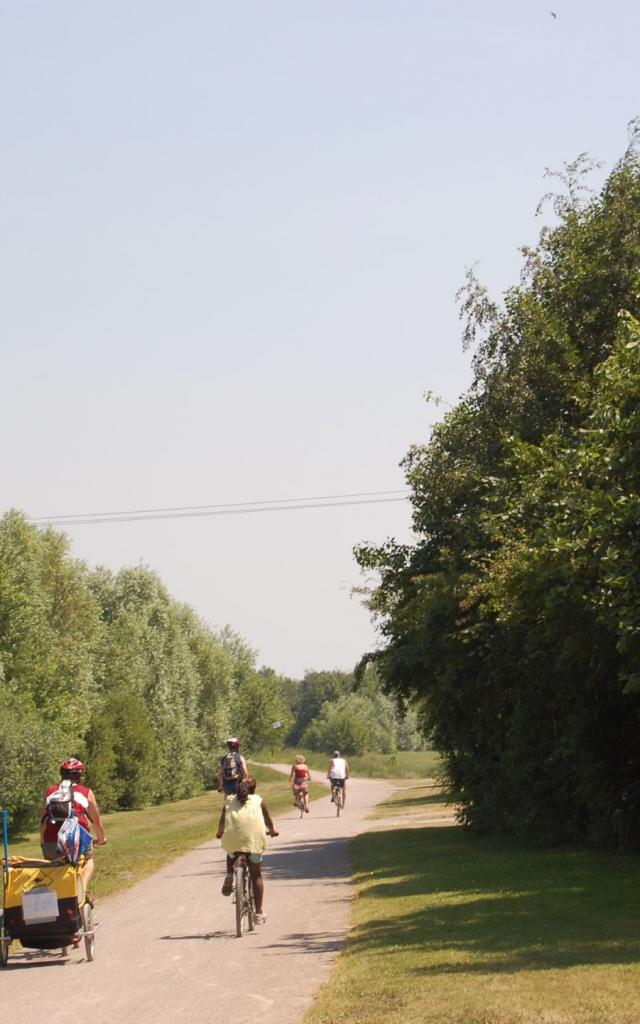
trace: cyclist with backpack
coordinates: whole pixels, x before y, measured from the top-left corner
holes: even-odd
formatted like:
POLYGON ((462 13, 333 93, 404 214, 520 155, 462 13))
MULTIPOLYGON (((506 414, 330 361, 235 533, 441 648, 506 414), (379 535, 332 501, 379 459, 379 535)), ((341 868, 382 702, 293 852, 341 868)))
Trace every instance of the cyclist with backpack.
POLYGON ((248 772, 245 758, 239 753, 240 741, 237 737, 229 737, 226 742, 228 749, 226 754, 221 757, 218 780, 218 792, 224 792, 224 796, 235 795, 239 783, 248 776, 248 772))
POLYGON ((78 758, 69 758, 60 764, 60 783, 49 786, 44 792, 41 814, 41 842, 43 857, 47 860, 55 860, 64 854, 58 844, 58 835, 64 823, 70 819, 77 819, 77 823, 90 834, 91 825, 95 827, 96 838, 90 842, 84 853, 85 861, 83 872, 84 883, 86 889, 94 872, 93 841, 97 845, 105 845, 106 839, 97 802, 93 791, 81 783, 81 777, 86 768, 78 758))

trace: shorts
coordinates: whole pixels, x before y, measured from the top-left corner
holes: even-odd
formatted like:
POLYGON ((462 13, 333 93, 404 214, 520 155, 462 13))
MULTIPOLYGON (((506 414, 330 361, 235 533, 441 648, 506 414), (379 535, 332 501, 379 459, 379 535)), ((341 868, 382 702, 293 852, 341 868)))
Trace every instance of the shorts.
POLYGON ((236 858, 243 855, 252 863, 257 864, 261 863, 263 858, 263 854, 259 853, 248 853, 241 851, 236 851, 231 855, 227 855, 236 858))
MULTIPOLYGON (((43 859, 51 861, 57 860, 63 857, 57 845, 57 842, 43 842, 41 846, 43 855, 43 859)), ((93 843, 84 854, 84 859, 87 860, 93 856, 93 843)))
POLYGON ((233 780, 223 780, 222 784, 223 792, 225 796, 236 795, 238 786, 241 779, 240 778, 233 780))
POLYGON ((340 778, 332 778, 330 779, 331 787, 344 788, 346 779, 340 778))
POLYGON ((299 793, 307 793, 309 789, 308 782, 305 781, 300 783, 293 782, 293 790, 296 794, 299 793))

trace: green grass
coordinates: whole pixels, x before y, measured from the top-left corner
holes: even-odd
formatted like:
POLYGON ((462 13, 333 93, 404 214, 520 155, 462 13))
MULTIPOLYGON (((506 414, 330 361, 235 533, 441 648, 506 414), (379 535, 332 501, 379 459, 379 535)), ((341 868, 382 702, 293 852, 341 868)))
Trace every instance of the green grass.
MULTIPOLYGON (((360 756, 348 757, 351 772, 353 776, 396 779, 411 778, 423 778, 438 771, 440 763, 439 755, 434 751, 399 751, 393 754, 368 753, 360 756)), ((273 751, 269 748, 251 755, 257 762, 286 763, 292 764, 296 753, 303 753, 310 767, 323 771, 327 769, 329 754, 315 752, 302 748, 286 748, 273 751)))
MULTIPOLYGON (((307 1024, 478 1024, 636 1024, 640 1017, 640 862, 637 858, 564 849, 530 850, 504 839, 478 837, 454 825, 404 828, 361 835, 352 845, 357 896, 354 908, 354 929, 334 972, 306 1019, 307 1024)), ((436 809, 433 790, 415 787, 415 810, 419 817, 436 809)), ((406 789, 389 802, 386 811, 408 813, 412 791, 406 789)))
POLYGON ((432 778, 420 780, 398 780, 398 786, 388 799, 375 807, 369 817, 375 819, 393 817, 410 819, 418 824, 424 824, 432 820, 439 824, 446 817, 452 825, 457 820, 455 804, 446 804, 446 793, 442 784, 432 778))
MULTIPOLYGON (((108 841, 105 846, 95 848, 96 868, 94 889, 97 896, 106 896, 130 887, 154 871, 191 849, 214 838, 223 798, 213 791, 193 798, 134 811, 107 814, 103 818, 108 841)), ((291 798, 288 784, 281 774, 266 768, 259 768, 256 773, 258 789, 273 816, 289 806, 291 798)), ((41 856, 38 834, 33 834, 10 844, 10 854, 24 856, 41 856)))

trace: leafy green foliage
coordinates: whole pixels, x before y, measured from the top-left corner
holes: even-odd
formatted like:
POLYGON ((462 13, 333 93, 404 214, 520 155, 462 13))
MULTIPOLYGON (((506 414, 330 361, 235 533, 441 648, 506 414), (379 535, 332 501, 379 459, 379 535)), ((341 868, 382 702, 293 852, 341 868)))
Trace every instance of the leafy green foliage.
POLYGON ((396 749, 395 708, 393 702, 382 694, 372 698, 363 694, 355 693, 341 696, 337 701, 323 703, 319 714, 303 735, 303 743, 312 749, 329 751, 335 747, 346 755, 362 754, 365 750, 389 753, 396 749))
POLYGON ((246 750, 265 741, 274 720, 281 720, 287 732, 293 721, 287 683, 270 670, 257 671, 254 652, 228 628, 217 634, 206 626, 191 609, 174 601, 155 573, 142 565, 113 574, 103 569, 92 570, 69 557, 66 537, 51 530, 37 530, 15 511, 0 519, 0 681, 3 709, 0 724, 0 754, 3 766, 0 799, 11 811, 13 831, 36 823, 43 786, 58 778, 57 764, 72 752, 88 761, 88 783, 95 789, 103 810, 138 808, 153 802, 184 799, 216 783, 219 753, 229 732, 242 733, 246 750))
POLYGON ((408 714, 398 701, 383 694, 381 680, 373 665, 368 665, 356 674, 337 671, 309 671, 297 686, 297 693, 288 681, 285 687, 295 715, 295 721, 288 737, 291 744, 304 744, 314 750, 328 752, 337 747, 352 755, 366 752, 391 753, 398 747, 405 750, 422 749, 426 742, 417 727, 417 714, 413 708, 408 714))
POLYGON ((640 761, 636 750, 640 705, 640 564, 637 538, 640 506, 639 418, 640 389, 640 163, 633 143, 598 195, 584 200, 580 188, 583 159, 566 169, 567 194, 555 202, 558 226, 543 230, 537 249, 526 251, 522 283, 508 292, 500 310, 471 276, 463 296, 467 341, 477 343, 472 390, 434 431, 429 444, 411 449, 404 463, 412 490, 416 545, 360 546, 357 560, 377 580, 368 598, 386 645, 373 659, 389 691, 418 706, 440 752, 468 824, 541 839, 585 841, 636 849, 640 844, 640 761))
POLYGON ((2 768, 0 775, 0 806, 10 807, 12 829, 20 831, 37 823, 37 812, 44 787, 49 781, 49 769, 60 739, 57 728, 53 725, 43 730, 40 716, 28 697, 13 694, 11 701, 5 701, 0 721, 0 761, 2 768))

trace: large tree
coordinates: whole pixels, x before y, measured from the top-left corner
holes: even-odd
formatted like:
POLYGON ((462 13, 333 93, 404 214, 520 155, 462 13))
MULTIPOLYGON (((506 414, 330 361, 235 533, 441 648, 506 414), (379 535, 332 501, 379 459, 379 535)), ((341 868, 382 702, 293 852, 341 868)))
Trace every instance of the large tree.
POLYGON ((474 383, 469 393, 434 431, 429 443, 412 448, 404 462, 412 492, 415 545, 361 545, 356 554, 361 566, 374 577, 369 603, 378 620, 384 644, 374 658, 389 690, 422 706, 468 824, 546 838, 639 846, 640 760, 637 756, 640 581, 635 539, 639 525, 637 403, 640 399, 635 320, 640 312, 640 166, 635 125, 631 145, 596 196, 581 191, 588 163, 583 157, 565 170, 566 192, 552 204, 557 223, 543 230, 537 247, 525 251, 521 283, 508 291, 501 306, 494 304, 472 276, 463 295, 467 341, 476 343, 474 383))

